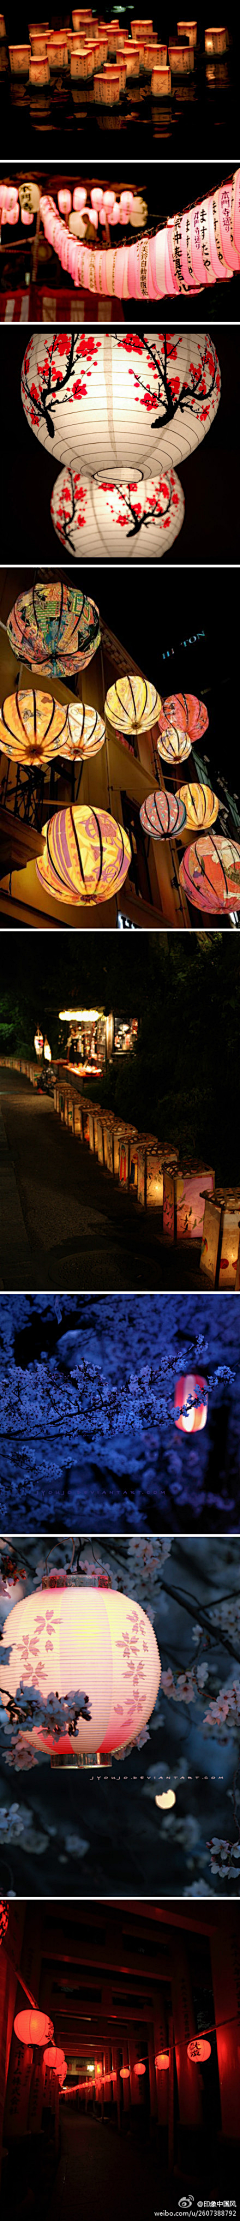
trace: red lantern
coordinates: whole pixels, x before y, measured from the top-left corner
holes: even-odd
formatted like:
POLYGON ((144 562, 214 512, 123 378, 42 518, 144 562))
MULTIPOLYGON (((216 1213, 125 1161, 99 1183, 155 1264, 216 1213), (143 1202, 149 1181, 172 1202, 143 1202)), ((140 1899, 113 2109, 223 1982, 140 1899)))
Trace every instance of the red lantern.
POLYGON ((19 2013, 18 2013, 14 2021, 14 2031, 19 2041, 26 2045, 36 2045, 42 2048, 54 2032, 52 2022, 47 2015, 39 2012, 37 2008, 33 2009, 29 2008, 19 2013))
POLYGON ((155 2066, 158 2070, 165 2071, 169 2069, 170 2060, 169 2059, 169 2052, 164 2051, 157 2054, 155 2058, 155 2066))
POLYGON ((200 2064, 211 2056, 211 2044, 204 2039, 194 2038, 189 2043, 187 2047, 188 2056, 192 2063, 200 2064))
POLYGON ((123 2079, 128 2078, 130 2074, 130 2070, 129 2066, 122 2066, 120 2069, 120 2077, 123 2079))
POLYGON ((44 2052, 44 2065, 53 2070, 58 2074, 62 2069, 64 2065, 66 2069, 65 2055, 63 2050, 55 2046, 49 2046, 44 2052))
POLYGON ((140 2061, 134 2065, 134 2073, 139 2077, 145 2074, 146 2070, 146 2067, 144 2062, 140 2061))
POLYGON ((8 1928, 9 1914, 9 1910, 8 1906, 5 1902, 1 1901, 0 1904, 0 1945, 2 1944, 8 1928))
POLYGON ((240 845, 232 840, 228 834, 212 836, 209 832, 207 836, 200 837, 187 848, 181 862, 179 873, 180 882, 191 904, 205 912, 217 915, 224 913, 228 914, 240 907, 240 845))
POLYGON ((175 1420, 176 1426, 182 1431, 189 1433, 202 1430, 207 1423, 208 1400, 206 1379, 198 1374, 179 1377, 176 1384, 174 1398, 174 1410, 179 1413, 175 1420), (192 1405, 187 1412, 186 1406, 189 1398, 194 1398, 197 1389, 202 1390, 205 1400, 192 1405))

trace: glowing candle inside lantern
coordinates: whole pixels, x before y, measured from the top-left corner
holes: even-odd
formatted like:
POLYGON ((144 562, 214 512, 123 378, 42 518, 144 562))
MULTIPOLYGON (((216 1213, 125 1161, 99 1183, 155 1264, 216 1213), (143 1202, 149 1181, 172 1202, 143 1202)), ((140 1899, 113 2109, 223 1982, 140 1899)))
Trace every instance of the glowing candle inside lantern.
POLYGON ((210 56, 218 57, 226 53, 227 43, 227 31, 226 27, 211 27, 205 29, 205 53, 210 56))
POLYGON ((43 87, 48 85, 50 80, 50 72, 48 56, 46 51, 46 56, 42 55, 39 59, 35 53, 31 56, 29 63, 29 81, 30 85, 34 85, 35 89, 43 87))
POLYGON ((190 46, 187 42, 177 43, 169 41, 169 61, 173 76, 189 76, 194 68, 194 46, 190 46))
POLYGON ((154 97, 158 99, 164 99, 171 94, 171 68, 168 66, 165 67, 157 65, 154 59, 151 81, 151 91, 154 97))
POLYGON ((16 76, 24 77, 28 75, 30 52, 30 46, 26 44, 21 43, 13 45, 9 45, 9 54, 10 66, 12 74, 16 76))

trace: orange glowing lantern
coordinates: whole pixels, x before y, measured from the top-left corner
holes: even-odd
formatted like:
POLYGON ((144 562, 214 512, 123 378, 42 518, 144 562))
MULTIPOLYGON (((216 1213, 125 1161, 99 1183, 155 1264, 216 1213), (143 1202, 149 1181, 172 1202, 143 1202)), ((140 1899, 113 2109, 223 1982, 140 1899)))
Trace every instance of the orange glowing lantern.
POLYGON ((45 693, 17 689, 16 693, 3 701, 0 716, 0 745, 5 754, 15 761, 33 766, 47 762, 61 751, 61 741, 66 733, 67 721, 67 708, 45 693))
POLYGON ((192 2063, 201 2064, 209 2058, 211 2054, 211 2045, 207 2040, 200 2038, 194 2038, 189 2043, 187 2047, 188 2056, 192 2063))
POLYGON ((120 2075, 121 2079, 124 2079, 129 2078, 130 2074, 130 2070, 129 2066, 122 2066, 120 2069, 120 2075))
POLYGON ((144 2061, 138 2061, 134 2066, 134 2073, 139 2077, 143 2076, 146 2071, 146 2067, 144 2061))
POLYGON ((48 822, 46 843, 42 858, 37 861, 37 872, 40 882, 56 899, 81 904, 94 905, 114 896, 126 878, 131 860, 130 842, 121 824, 106 812, 85 804, 58 811, 48 822))
POLYGON ((181 1431, 189 1433, 200 1431, 205 1427, 207 1420, 208 1403, 207 1386, 206 1381, 203 1376, 195 1374, 179 1377, 176 1384, 174 1398, 174 1409, 176 1413, 175 1424, 181 1431), (190 1398, 194 1398, 196 1390, 201 1390, 203 1400, 196 1403, 192 1402, 188 1411, 186 1407, 190 1398))
POLYGON ((66 2070, 66 2064, 64 2051, 56 2046, 49 2046, 44 2052, 44 2063, 47 2068, 54 2070, 56 2074, 60 2073, 65 2065, 65 2072, 66 2070))
POLYGON ((49 2017, 35 2009, 30 2008, 18 2013, 14 2021, 14 2031, 19 2041, 25 2045, 36 2045, 42 2048, 54 2033, 53 2024, 49 2017))
POLYGON ((158 2053, 155 2058, 155 2067, 160 2071, 165 2071, 169 2069, 170 2060, 169 2059, 169 2052, 164 2051, 158 2053))

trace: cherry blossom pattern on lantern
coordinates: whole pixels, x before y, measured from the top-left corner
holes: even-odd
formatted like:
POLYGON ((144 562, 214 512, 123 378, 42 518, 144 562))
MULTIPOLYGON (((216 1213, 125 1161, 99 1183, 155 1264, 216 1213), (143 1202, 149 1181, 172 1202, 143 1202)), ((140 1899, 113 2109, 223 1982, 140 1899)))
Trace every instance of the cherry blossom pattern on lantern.
POLYGON ((58 535, 70 553, 92 559, 97 553, 100 558, 108 554, 119 559, 127 552, 127 560, 165 556, 182 527, 185 506, 183 490, 179 479, 173 469, 159 478, 141 481, 133 480, 123 483, 102 479, 84 479, 78 471, 69 470, 61 473, 54 488, 51 503, 52 519, 58 535))
POLYGON ((136 1701, 140 1712, 145 1712, 145 1698, 146 1668, 143 1660, 149 1656, 149 1645, 146 1634, 146 1619, 141 1618, 136 1608, 125 1615, 129 1625, 123 1631, 123 1636, 117 1640, 116 1648, 122 1650, 124 1663, 123 1679, 131 1681, 131 1688, 124 1704, 114 1704, 114 1713, 124 1717, 127 1732, 131 1727, 131 1723, 136 1714, 136 1701))
POLYGON ((92 477, 99 475, 129 477, 134 471, 148 478, 155 467, 168 469, 185 459, 205 436, 218 407, 220 396, 220 369, 215 349, 208 333, 176 333, 156 332, 151 336, 128 331, 124 336, 113 330, 96 337, 73 330, 45 338, 39 331, 30 339, 23 362, 21 386, 23 406, 33 431, 59 462, 84 470, 92 477))

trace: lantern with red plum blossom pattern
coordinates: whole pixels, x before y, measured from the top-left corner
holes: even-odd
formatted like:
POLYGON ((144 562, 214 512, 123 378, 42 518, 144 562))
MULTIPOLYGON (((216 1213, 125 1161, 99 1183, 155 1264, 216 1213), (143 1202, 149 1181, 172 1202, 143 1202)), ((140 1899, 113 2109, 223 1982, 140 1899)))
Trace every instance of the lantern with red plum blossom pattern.
POLYGON ((64 678, 76 674, 86 667, 96 652, 100 641, 99 612, 94 602, 80 588, 76 589, 65 583, 51 579, 46 583, 40 579, 33 587, 18 597, 7 621, 7 631, 11 646, 18 658, 30 663, 33 669, 39 668, 44 675, 48 673, 64 678))
POLYGON ((140 810, 140 819, 144 832, 154 839, 159 840, 176 837, 180 835, 186 822, 186 811, 184 802, 181 795, 177 796, 166 791, 163 793, 160 789, 147 797, 140 810))
POLYGON ((59 703, 46 693, 17 690, 16 694, 4 699, 0 713, 0 749, 16 762, 33 765, 42 765, 61 751, 61 742, 66 730, 67 714, 66 706, 59 703))
POLYGON ((192 2063, 202 2064, 204 2062, 211 2056, 211 2044, 203 2038, 195 2038, 190 2040, 187 2047, 187 2053, 192 2063))
POLYGON ((111 898, 119 889, 126 877, 131 859, 131 849, 128 837, 121 826, 107 812, 97 810, 86 805, 73 805, 72 808, 60 810, 48 821, 46 842, 42 858, 37 863, 37 873, 41 883, 49 888, 56 898, 91 905, 111 898))
MULTIPOLYGON (((39 2011, 38 2008, 29 2008, 19 2012, 14 2020, 14 2031, 19 2041, 25 2045, 36 2045, 42 2048, 53 2034, 53 2023, 47 2015, 39 2011)), ((16 1611, 20 1607, 15 1607, 16 1611)))
POLYGON ((90 478, 83 469, 65 468, 56 479, 51 500, 51 513, 55 529, 67 552, 88 560, 102 559, 104 553, 111 558, 133 560, 165 556, 179 532, 183 523, 185 503, 181 482, 173 469, 156 478, 121 478, 116 471, 114 476, 90 478))
POLYGON ((179 1376, 176 1384, 174 1398, 175 1423, 178 1428, 185 1433, 192 1433, 203 1429, 207 1423, 208 1403, 207 1383, 204 1377, 197 1374, 179 1376), (202 1399, 194 1402, 196 1391, 202 1391, 202 1399), (186 1408, 189 1401, 189 1409, 186 1408))
MULTIPOLYGON (((54 1601, 51 1588, 29 1596, 14 1607, 7 1620, 7 1644, 11 1646, 9 1664, 2 1667, 2 1701, 7 1702, 8 1694, 15 1695, 20 1679, 29 1689, 32 1679, 32 1646, 34 1642, 34 1687, 38 1692, 38 1717, 23 1735, 27 1744, 52 1756, 115 1751, 136 1737, 146 1722, 155 1705, 161 1672, 159 1653, 154 1630, 146 1614, 136 1602, 113 1590, 71 1587, 58 1592, 54 1601), (51 1723, 51 1707, 48 1728, 45 1717, 41 1725, 41 1694, 46 1715, 46 1701, 57 1688, 59 1700, 69 1694, 69 1724, 57 1731, 51 1723), (75 1734, 70 1730, 74 1692, 79 1696, 79 1710, 75 1734)), ((54 2032, 42 2016, 43 2042, 54 2032)), ((24 2040, 34 2040, 30 2033, 24 2040)))
POLYGON ((185 804, 186 816, 186 829, 195 827, 208 828, 216 821, 219 809, 219 801, 213 791, 208 785, 197 783, 183 785, 179 791, 179 800, 185 804))
POLYGON ((161 699, 156 689, 153 685, 141 678, 139 674, 133 674, 119 677, 107 692, 105 703, 105 710, 109 723, 119 733, 137 733, 149 730, 159 717, 161 709, 161 699))
POLYGON ((206 837, 201 837, 188 847, 181 861, 179 875, 181 884, 190 902, 203 911, 214 914, 229 913, 234 909, 240 908, 240 844, 233 842, 228 834, 214 837, 210 834, 206 837))

